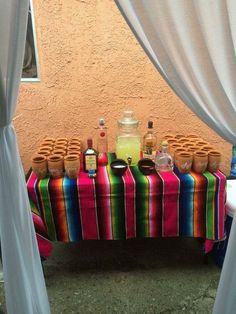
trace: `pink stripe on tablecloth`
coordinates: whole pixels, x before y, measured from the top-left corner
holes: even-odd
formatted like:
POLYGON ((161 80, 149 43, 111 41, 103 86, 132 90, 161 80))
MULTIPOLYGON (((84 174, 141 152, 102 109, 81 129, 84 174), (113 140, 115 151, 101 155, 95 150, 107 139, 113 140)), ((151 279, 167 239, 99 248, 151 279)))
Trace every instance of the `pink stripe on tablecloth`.
POLYGON ((159 174, 162 179, 163 183, 163 202, 162 200, 163 207, 162 230, 162 236, 170 237, 171 236, 178 236, 179 234, 179 196, 180 182, 177 176, 172 172, 161 172, 159 174))
POLYGON ((158 217, 160 215, 162 208, 161 210, 160 205, 158 202, 157 196, 159 189, 159 187, 158 182, 162 180, 156 175, 158 174, 152 174, 148 176, 147 177, 149 181, 149 236, 152 237, 156 237, 160 236, 161 227, 158 223, 159 220, 158 217))
POLYGON ((100 166, 98 171, 96 180, 97 198, 98 218, 99 224, 100 238, 103 239, 107 240, 111 240, 113 239, 112 230, 111 209, 110 196, 110 185, 108 175, 106 168, 106 166, 100 166))
POLYGON ((219 171, 218 171, 214 173, 219 179, 218 205, 218 224, 217 228, 218 232, 218 239, 224 239, 224 230, 225 216, 225 212, 226 194, 226 179, 224 175, 219 171), (224 193, 220 193, 223 189, 224 193))
POLYGON ((136 237, 136 217, 135 196, 135 181, 129 168, 128 168, 126 172, 123 177, 125 198, 125 212, 126 218, 125 216, 126 230, 126 237, 127 239, 136 237))
POLYGON ((81 217, 81 221, 82 235, 84 240, 95 239, 99 239, 99 235, 97 217, 97 208, 96 203, 95 192, 94 179, 88 178, 88 174, 83 171, 80 171, 79 176, 77 180, 78 195, 80 208, 81 217))
POLYGON ((30 176, 27 182, 27 186, 28 192, 30 198, 34 203, 37 207, 39 205, 38 202, 38 200, 36 192, 35 184, 37 184, 37 179, 36 175, 32 172, 31 172, 30 176))

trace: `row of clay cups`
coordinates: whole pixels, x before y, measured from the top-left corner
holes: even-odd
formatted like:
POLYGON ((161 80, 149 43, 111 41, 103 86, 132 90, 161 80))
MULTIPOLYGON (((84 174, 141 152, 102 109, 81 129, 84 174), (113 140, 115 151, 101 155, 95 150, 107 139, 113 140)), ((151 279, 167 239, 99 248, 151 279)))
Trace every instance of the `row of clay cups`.
POLYGON ((37 154, 46 156, 47 157, 51 155, 62 155, 64 156, 68 154, 72 154, 77 153, 75 154, 80 154, 80 146, 76 145, 71 145, 67 146, 63 145, 57 145, 53 147, 47 146, 41 146, 37 152, 37 154))
POLYGON ((174 158, 175 152, 179 150, 179 151, 184 150, 193 153, 200 150, 203 151, 208 152, 215 149, 214 148, 214 147, 208 144, 202 143, 201 145, 199 144, 194 144, 190 142, 187 142, 183 144, 179 143, 175 143, 171 144, 170 145, 169 151, 172 157, 173 158, 174 158))
POLYGON ((193 153, 189 151, 187 151, 183 149, 177 149, 175 152, 174 157, 174 161, 176 166, 181 173, 187 173, 192 169, 194 172, 199 173, 203 173, 207 170, 211 172, 215 172, 219 170, 221 159, 221 154, 219 151, 215 150, 206 151, 202 150, 198 150, 193 153))
POLYGON ((164 139, 168 140, 169 139, 173 139, 178 140, 183 139, 194 140, 198 140, 202 138, 198 135, 194 133, 190 133, 185 135, 186 134, 178 133, 176 134, 166 134, 164 137, 164 139))
POLYGON ((71 178, 76 178, 80 168, 80 155, 78 154, 67 154, 66 156, 53 154, 47 157, 42 155, 35 155, 32 159, 32 163, 31 161, 33 171, 36 175, 38 179, 42 179, 46 177, 48 173, 51 177, 55 178, 59 178, 63 176, 65 170, 67 175, 71 178))

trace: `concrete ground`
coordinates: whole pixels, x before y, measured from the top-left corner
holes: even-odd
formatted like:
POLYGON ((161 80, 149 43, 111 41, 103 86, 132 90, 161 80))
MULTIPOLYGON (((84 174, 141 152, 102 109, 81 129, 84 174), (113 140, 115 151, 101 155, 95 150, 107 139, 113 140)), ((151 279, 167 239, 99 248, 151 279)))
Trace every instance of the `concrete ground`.
MULTIPOLYGON (((220 269, 210 259, 208 264, 204 264, 200 243, 194 239, 162 238, 164 239, 141 239, 126 241, 86 241, 78 243, 55 244, 53 256, 43 263, 44 270, 52 314, 93 313, 120 313, 142 313, 169 314, 186 313, 211 314, 220 273, 220 269)), ((4 311, 3 287, 1 285, 0 302, 4 311)))

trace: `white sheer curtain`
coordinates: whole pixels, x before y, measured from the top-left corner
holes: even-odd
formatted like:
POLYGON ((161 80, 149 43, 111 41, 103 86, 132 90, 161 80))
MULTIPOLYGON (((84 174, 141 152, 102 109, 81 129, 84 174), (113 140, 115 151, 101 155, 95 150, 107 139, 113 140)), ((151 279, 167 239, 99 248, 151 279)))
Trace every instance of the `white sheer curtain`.
POLYGON ((0 0, 0 237, 1 241, 7 310, 9 314, 46 314, 50 313, 48 301, 38 249, 31 214, 25 182, 24 174, 19 155, 14 127, 11 123, 16 105, 18 90, 21 76, 26 33, 29 4, 29 0, 0 0))
MULTIPOLYGON (((144 49, 160 73, 177 94, 193 112, 226 140, 235 145, 236 141, 236 0, 230 0, 120 0, 115 0, 121 12, 144 49)), ((236 305, 236 250, 234 250, 233 236, 236 232, 236 217, 235 217, 223 268, 214 308, 214 313, 221 314, 230 314, 235 313, 236 305)))

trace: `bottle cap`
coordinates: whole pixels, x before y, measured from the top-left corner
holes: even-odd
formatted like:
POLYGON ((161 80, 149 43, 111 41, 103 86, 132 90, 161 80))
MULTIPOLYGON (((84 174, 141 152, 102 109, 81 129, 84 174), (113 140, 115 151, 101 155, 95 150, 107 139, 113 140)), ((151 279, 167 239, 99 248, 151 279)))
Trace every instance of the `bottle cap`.
POLYGON ((88 147, 92 147, 93 143, 93 141, 91 137, 90 136, 87 140, 87 143, 88 147))
POLYGON ((104 126, 105 124, 105 120, 102 118, 100 118, 99 121, 99 126, 104 126))
POLYGON ((148 121, 148 128, 151 129, 153 128, 153 121, 148 121))

